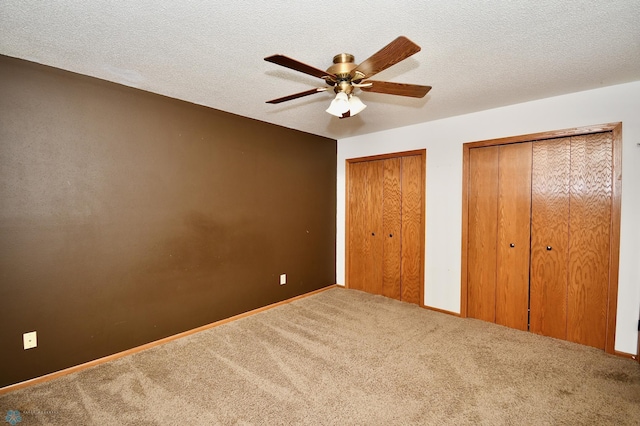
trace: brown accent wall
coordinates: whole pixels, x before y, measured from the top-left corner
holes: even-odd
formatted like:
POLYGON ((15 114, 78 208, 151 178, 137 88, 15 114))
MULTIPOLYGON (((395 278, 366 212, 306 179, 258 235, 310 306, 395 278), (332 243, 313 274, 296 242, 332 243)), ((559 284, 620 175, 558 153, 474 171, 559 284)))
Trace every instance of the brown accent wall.
POLYGON ((336 141, 272 125, 80 75, 0 55, 0 387, 42 375, 146 343, 335 283, 336 177, 336 141), (22 333, 36 330, 38 348, 22 350, 22 333), (287 273, 288 284, 279 286, 280 273, 287 273))

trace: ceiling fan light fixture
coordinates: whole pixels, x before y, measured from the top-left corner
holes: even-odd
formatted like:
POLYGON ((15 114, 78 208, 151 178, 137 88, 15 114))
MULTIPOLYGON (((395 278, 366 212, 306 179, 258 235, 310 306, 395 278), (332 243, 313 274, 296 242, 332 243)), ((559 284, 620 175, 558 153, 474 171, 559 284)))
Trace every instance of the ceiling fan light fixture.
POLYGON ((350 109, 350 102, 349 98, 347 94, 343 92, 338 92, 336 96, 332 101, 329 107, 326 112, 337 117, 342 117, 344 113, 348 112, 350 109))

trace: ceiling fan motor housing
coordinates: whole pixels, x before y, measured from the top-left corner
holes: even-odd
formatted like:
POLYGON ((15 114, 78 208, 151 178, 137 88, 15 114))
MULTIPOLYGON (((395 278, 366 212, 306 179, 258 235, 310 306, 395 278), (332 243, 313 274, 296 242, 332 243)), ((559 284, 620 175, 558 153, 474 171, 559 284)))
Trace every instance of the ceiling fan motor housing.
POLYGON ((327 72, 336 76, 337 80, 334 87, 334 92, 338 93, 342 92, 349 94, 353 91, 353 87, 351 84, 352 77, 350 72, 358 66, 354 62, 354 55, 346 53, 340 53, 342 54, 335 55, 333 59, 333 65, 327 69, 327 72))

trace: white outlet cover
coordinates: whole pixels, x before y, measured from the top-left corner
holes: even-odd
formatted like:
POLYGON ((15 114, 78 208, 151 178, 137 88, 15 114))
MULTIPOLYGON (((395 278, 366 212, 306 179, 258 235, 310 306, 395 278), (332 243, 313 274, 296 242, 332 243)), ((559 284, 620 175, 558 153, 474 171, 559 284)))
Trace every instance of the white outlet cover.
POLYGON ((286 274, 281 274, 280 277, 280 285, 282 285, 286 284, 286 274))
POLYGON ((23 333, 23 345, 25 350, 37 347, 37 335, 36 331, 32 331, 34 332, 23 333))

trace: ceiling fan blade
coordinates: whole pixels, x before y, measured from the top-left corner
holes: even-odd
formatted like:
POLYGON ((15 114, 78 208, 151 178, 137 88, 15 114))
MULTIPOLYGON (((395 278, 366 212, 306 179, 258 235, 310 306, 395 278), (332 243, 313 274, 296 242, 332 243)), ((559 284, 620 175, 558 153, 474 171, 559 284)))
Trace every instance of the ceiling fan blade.
POLYGON ((367 80, 366 83, 372 83, 372 86, 361 86, 360 89, 364 91, 412 97, 418 98, 422 98, 430 91, 432 87, 412 84, 396 83, 391 82, 367 80))
POLYGON ((322 87, 320 88, 316 88, 302 92, 271 100, 265 103, 276 104, 295 99, 311 95, 320 92, 325 91, 328 89, 326 88, 322 87))
POLYGON ((291 58, 281 55, 277 54, 264 58, 264 60, 282 66, 301 72, 320 78, 329 77, 333 79, 338 79, 335 75, 303 63, 291 58))
POLYGON ((360 64, 350 73, 352 77, 356 77, 356 72, 360 73, 365 76, 361 78, 367 78, 382 71, 403 60, 420 51, 421 48, 404 36, 400 36, 360 64))

